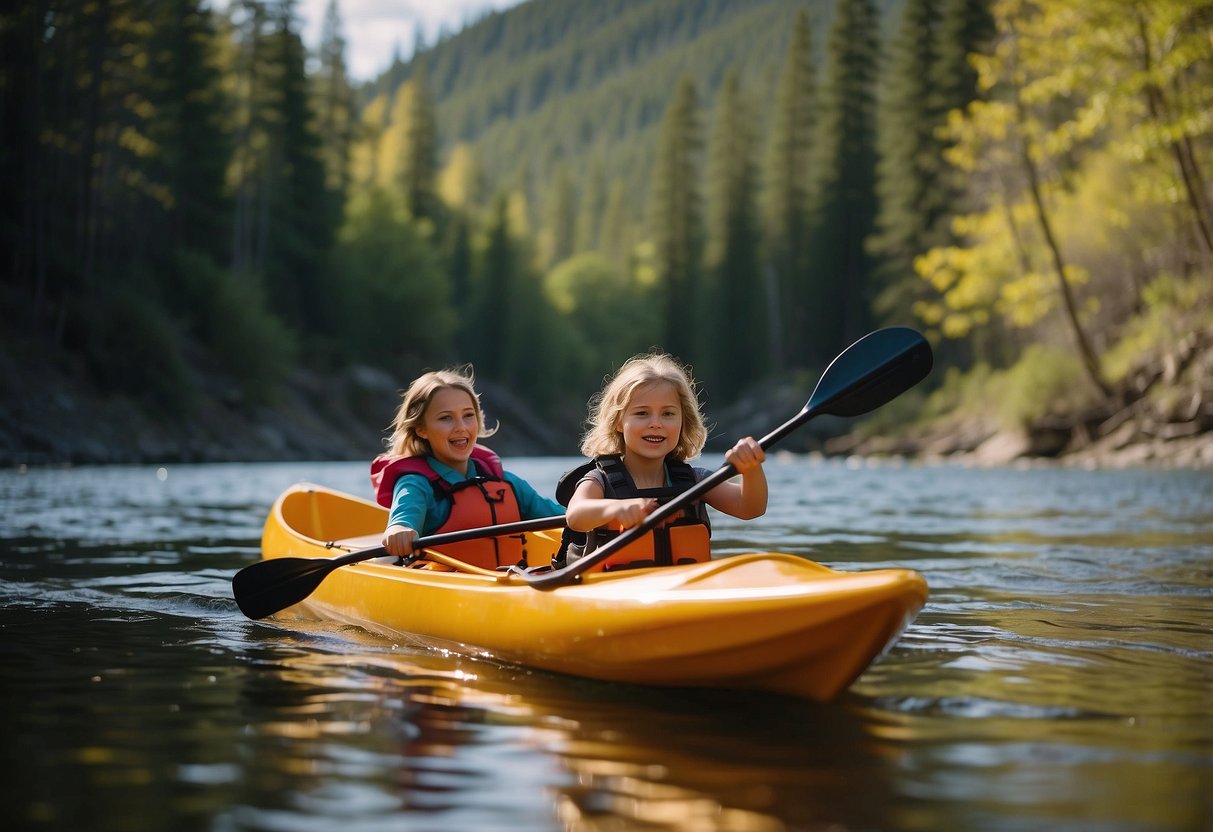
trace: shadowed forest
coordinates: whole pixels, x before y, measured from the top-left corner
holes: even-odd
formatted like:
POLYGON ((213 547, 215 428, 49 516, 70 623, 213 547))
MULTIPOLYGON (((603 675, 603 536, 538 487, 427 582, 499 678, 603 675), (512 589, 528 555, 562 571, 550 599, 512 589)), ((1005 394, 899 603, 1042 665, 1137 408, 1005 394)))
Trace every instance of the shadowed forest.
MULTIPOLYGON (((532 0, 426 44, 364 86, 349 82, 340 2, 331 2, 319 44, 305 46, 291 0, 233 0, 219 10, 203 0, 37 0, 0 12, 0 181, 3 443, 17 461, 54 421, 34 405, 41 380, 64 377, 157 423, 191 431, 217 400, 231 412, 280 407, 303 370, 323 378, 365 367, 402 386, 422 368, 473 363, 478 378, 527 404, 571 453, 587 399, 628 355, 659 347, 692 364, 709 410, 722 425, 776 388, 804 398, 826 362, 873 327, 899 323, 925 331, 937 352, 930 381, 870 421, 870 434, 929 424, 938 451, 969 450, 998 431, 1024 431, 1030 452, 1049 456, 1114 433, 1168 439, 1213 431, 1213 3, 1183 0, 532 0)), ((384 407, 361 416, 381 426, 391 415, 384 407)))

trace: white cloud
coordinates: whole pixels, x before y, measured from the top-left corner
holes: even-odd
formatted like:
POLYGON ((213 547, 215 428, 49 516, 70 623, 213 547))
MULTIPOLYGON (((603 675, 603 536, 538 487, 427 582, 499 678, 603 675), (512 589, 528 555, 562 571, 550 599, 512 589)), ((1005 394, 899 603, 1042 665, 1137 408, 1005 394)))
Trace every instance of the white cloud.
MULTIPOLYGON (((338 9, 346 42, 346 64, 350 77, 358 81, 368 80, 387 70, 397 49, 403 59, 407 59, 411 53, 419 27, 427 43, 433 43, 443 29, 453 33, 491 10, 508 8, 519 4, 520 0, 338 0, 338 9)), ((313 49, 318 43, 324 17, 330 0, 300 0, 296 6, 303 25, 301 34, 306 45, 313 49)))

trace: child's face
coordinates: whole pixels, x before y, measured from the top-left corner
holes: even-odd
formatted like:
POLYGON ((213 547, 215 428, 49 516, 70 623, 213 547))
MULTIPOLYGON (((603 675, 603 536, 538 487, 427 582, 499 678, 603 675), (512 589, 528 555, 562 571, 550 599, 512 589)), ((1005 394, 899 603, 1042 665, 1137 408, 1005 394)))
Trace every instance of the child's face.
POLYGON ((635 390, 620 418, 620 428, 627 453, 651 459, 663 458, 675 449, 679 442, 682 424, 682 408, 677 391, 671 383, 662 381, 644 385, 635 390))
POLYGON ((429 442, 433 456, 453 469, 464 472, 479 432, 479 422, 471 396, 463 390, 448 387, 440 389, 433 395, 424 413, 422 425, 417 428, 417 435, 429 442))

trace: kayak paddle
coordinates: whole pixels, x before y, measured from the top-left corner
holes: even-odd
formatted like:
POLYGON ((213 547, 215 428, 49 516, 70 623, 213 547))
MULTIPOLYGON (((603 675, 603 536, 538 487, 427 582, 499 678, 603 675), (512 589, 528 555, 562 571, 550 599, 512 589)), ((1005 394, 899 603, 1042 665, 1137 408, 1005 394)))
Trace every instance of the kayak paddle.
MULTIPOLYGON (((933 358, 930 346, 922 335, 906 327, 891 327, 872 332, 855 342, 834 359, 822 375, 804 408, 795 416, 760 440, 759 445, 765 450, 811 418, 823 414, 844 417, 858 416, 882 406, 925 378, 932 368, 933 358)), ((665 519, 736 474, 736 468, 728 463, 658 508, 641 522, 586 556, 562 568, 544 573, 529 573, 513 568, 510 573, 533 587, 543 589, 558 587, 579 581, 581 574, 657 526, 665 519)))
MULTIPOLYGON (((388 555, 385 549, 381 546, 346 553, 336 558, 305 558, 283 557, 262 560, 241 569, 232 579, 233 593, 240 610, 251 619, 261 619, 302 601, 310 595, 328 574, 342 566, 388 555)), ((564 516, 549 517, 419 537, 414 540, 414 551, 479 538, 559 528, 564 525, 564 516)))

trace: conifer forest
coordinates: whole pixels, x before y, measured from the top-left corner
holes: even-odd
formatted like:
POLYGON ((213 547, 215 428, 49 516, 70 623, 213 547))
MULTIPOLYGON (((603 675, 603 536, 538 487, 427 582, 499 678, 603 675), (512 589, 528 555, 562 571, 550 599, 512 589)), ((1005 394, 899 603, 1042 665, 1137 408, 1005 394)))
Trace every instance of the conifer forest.
POLYGON ((365 84, 349 80, 340 0, 331 0, 319 43, 305 45, 293 0, 26 0, 0 11, 0 253, 1 342, 13 361, 30 354, 61 356, 101 387, 156 413, 189 414, 215 373, 231 380, 247 403, 271 401, 297 368, 379 367, 405 382, 421 369, 464 363, 541 411, 581 413, 605 375, 634 353, 661 347, 688 363, 716 409, 740 400, 767 382, 807 385, 850 342, 879 325, 910 325, 929 335, 937 369, 917 400, 915 418, 969 408, 1021 423, 1153 397, 1157 406, 1213 412, 1208 381, 1183 388, 1185 361, 1213 345, 1213 10, 1208 0, 531 0, 425 44, 365 84), (1143 380, 1143 368, 1159 362, 1175 369, 1143 380))

